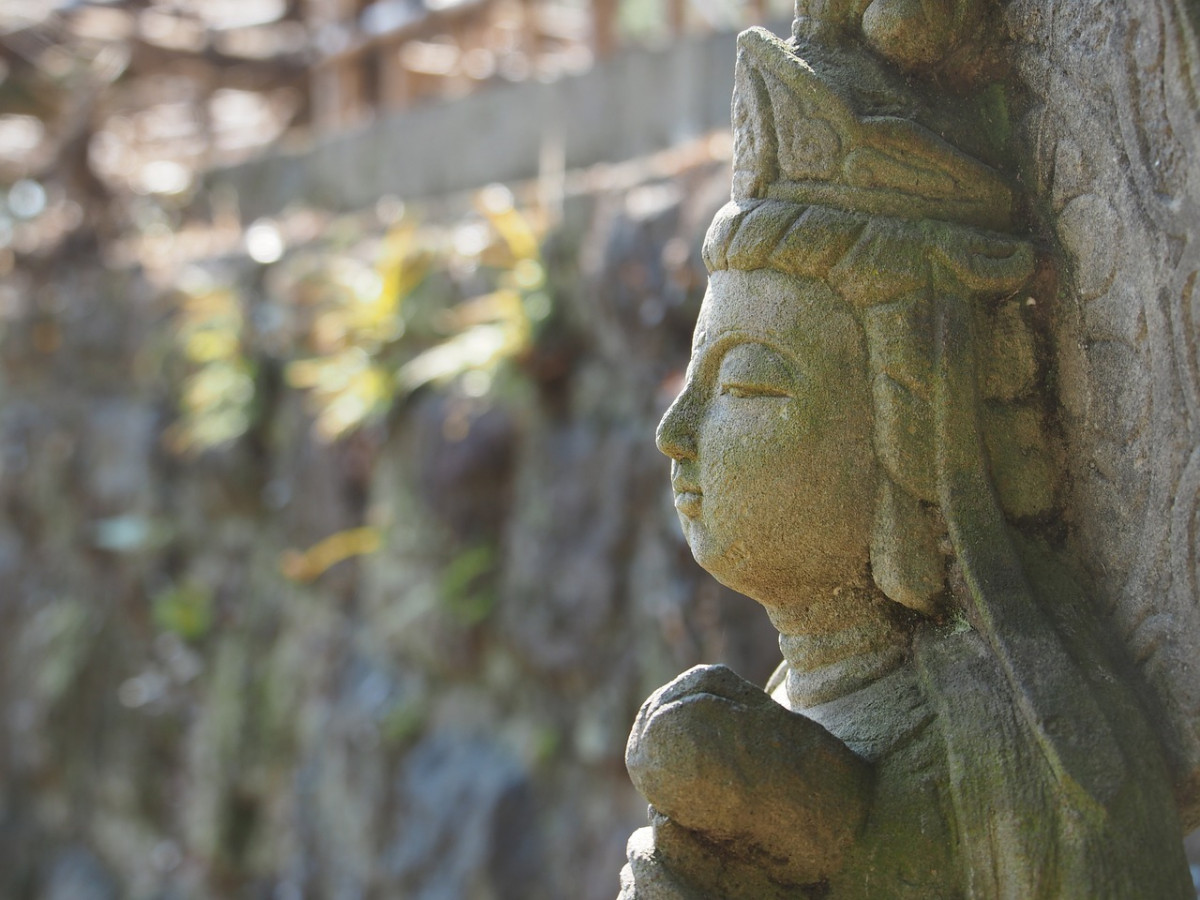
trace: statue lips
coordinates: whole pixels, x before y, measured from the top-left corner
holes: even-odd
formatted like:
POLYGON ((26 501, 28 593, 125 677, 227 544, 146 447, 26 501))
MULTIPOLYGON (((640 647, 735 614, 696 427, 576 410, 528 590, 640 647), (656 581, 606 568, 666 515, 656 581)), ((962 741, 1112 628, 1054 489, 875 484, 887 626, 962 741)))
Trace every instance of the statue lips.
POLYGON ((678 512, 691 519, 695 519, 699 517, 701 509, 702 493, 698 490, 673 485, 674 493, 674 505, 678 512))
POLYGON ((672 477, 671 482, 674 495, 674 505, 679 513, 691 519, 698 519, 700 515, 703 493, 697 484, 682 471, 683 466, 679 460, 672 460, 672 477))

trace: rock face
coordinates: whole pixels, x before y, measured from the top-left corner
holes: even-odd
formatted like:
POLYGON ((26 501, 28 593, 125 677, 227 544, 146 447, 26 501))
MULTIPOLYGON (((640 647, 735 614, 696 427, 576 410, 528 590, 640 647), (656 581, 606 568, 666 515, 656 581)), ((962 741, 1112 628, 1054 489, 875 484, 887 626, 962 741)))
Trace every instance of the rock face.
POLYGON ((1188 397, 1196 366, 1191 287, 1197 126, 1194 24, 1181 6, 1147 3, 1097 16, 1092 4, 800 2, 790 42, 756 28, 740 35, 733 105, 733 199, 715 218, 704 244, 710 283, 696 326, 687 381, 658 427, 657 446, 670 459, 678 520, 696 560, 720 581, 760 602, 779 631, 784 663, 764 692, 719 666, 694 668, 652 695, 638 716, 625 753, 632 780, 651 804, 651 825, 630 839, 620 898, 1191 896, 1181 825, 1196 821, 1196 681, 1190 667, 1197 630, 1195 440, 1188 397))
MULTIPOLYGON (((1195 794, 1200 750, 1200 684, 1194 669, 1200 630, 1196 520, 1200 502, 1200 433, 1197 429, 1198 364, 1195 282, 1199 266, 1196 204, 1200 195, 1200 127, 1196 99, 1196 10, 1191 4, 1150 1, 1116 6, 1087 3, 1011 3, 1006 10, 1016 70, 1029 95, 1013 122, 1024 154, 1021 173, 1034 192, 1045 233, 1058 245, 1062 279, 1051 315, 1070 483, 1070 523, 1078 552, 1115 633, 1128 648, 1148 688, 1147 701, 1159 705, 1174 769, 1189 795, 1195 794)), ((1200 822, 1189 799, 1188 823, 1200 822)))
POLYGON ((601 898, 613 894, 626 836, 645 814, 620 765, 621 745, 641 697, 670 673, 702 659, 723 658, 751 678, 767 678, 776 654, 774 634, 751 604, 714 585, 690 560, 675 527, 652 428, 670 396, 659 387, 681 371, 702 282, 699 247, 703 226, 728 190, 727 165, 709 162, 626 191, 575 197, 542 252, 554 295, 554 318, 501 395, 423 389, 381 421, 337 443, 316 440, 301 394, 285 385, 273 273, 230 258, 196 263, 229 285, 248 326, 241 345, 256 375, 248 433, 188 461, 166 449, 182 376, 173 303, 136 271, 120 272, 83 257, 50 273, 18 271, 5 290, 0 448, 0 603, 5 651, 0 678, 0 896, 17 900, 140 898, 601 898), (339 563, 309 582, 284 576, 280 562, 366 522, 379 528, 380 550, 339 563))

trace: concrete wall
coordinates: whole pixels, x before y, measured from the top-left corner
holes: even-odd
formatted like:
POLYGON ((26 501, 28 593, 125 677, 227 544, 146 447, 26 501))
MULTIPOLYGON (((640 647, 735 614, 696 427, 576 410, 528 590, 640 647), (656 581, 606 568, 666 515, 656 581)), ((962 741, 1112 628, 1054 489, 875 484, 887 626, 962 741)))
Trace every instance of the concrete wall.
MULTIPOLYGON (((213 173, 207 179, 208 189, 224 185, 236 192, 244 220, 273 214, 296 202, 333 209, 357 209, 373 204, 380 195, 391 194, 408 199, 439 196, 488 184, 534 178, 545 145, 561 146, 566 168, 627 160, 664 149, 709 132, 728 128, 736 35, 725 32, 680 42, 661 49, 630 48, 586 73, 548 84, 530 83, 500 87, 450 102, 441 102, 379 120, 359 130, 334 136, 305 151, 273 155, 213 173)), ((786 23, 774 30, 786 34, 786 23)))

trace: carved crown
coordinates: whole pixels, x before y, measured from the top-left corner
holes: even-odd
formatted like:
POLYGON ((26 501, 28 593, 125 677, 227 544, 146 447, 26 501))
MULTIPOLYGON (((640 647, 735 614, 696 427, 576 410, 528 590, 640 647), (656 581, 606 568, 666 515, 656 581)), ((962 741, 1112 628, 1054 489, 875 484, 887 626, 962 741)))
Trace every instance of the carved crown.
POLYGON ((753 28, 739 35, 733 106, 734 146, 733 200, 775 199, 906 219, 934 219, 999 230, 1011 228, 1013 193, 996 170, 959 150, 919 123, 899 116, 859 116, 839 89, 821 76, 782 41, 762 28, 753 28))

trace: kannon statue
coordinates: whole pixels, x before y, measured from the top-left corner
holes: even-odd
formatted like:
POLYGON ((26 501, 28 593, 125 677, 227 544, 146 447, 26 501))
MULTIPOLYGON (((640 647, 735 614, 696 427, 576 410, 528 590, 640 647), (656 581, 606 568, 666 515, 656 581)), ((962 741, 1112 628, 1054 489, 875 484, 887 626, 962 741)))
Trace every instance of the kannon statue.
POLYGON ((1155 728, 1133 693, 1123 662, 1064 558, 1059 449, 1038 318, 1039 289, 1046 267, 1000 159, 989 157, 983 84, 992 76, 991 24, 984 3, 801 2, 790 42, 753 28, 739 37, 734 102, 734 197, 712 223, 703 250, 711 281, 699 316, 685 385, 659 426, 658 446, 670 459, 675 506, 693 556, 721 582, 761 602, 779 632, 784 661, 764 692, 720 665, 694 668, 660 690, 642 706, 629 740, 626 761, 635 785, 650 803, 650 825, 631 837, 620 900, 775 900, 779 898, 1192 898, 1172 783, 1155 728), (973 89, 930 103, 946 80, 973 89))

